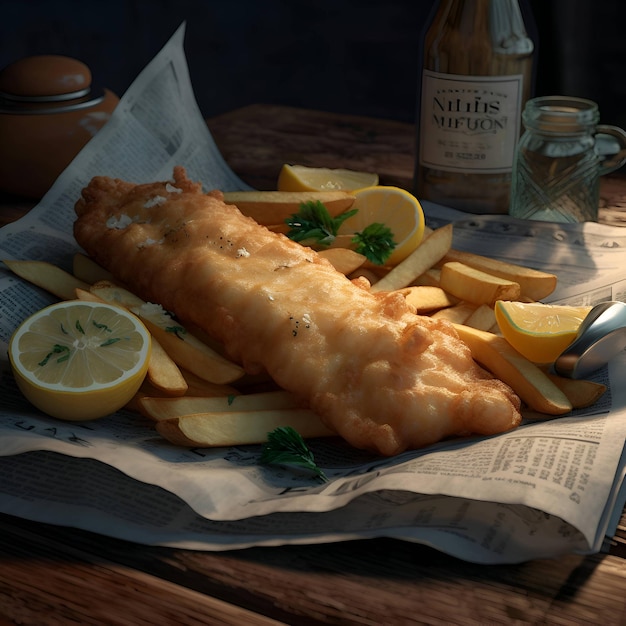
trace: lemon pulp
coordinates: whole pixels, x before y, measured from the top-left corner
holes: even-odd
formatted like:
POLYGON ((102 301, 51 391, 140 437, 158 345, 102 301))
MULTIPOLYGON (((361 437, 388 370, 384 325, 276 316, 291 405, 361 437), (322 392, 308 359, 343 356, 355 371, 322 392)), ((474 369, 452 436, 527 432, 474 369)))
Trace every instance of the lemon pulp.
POLYGON ((391 186, 374 186, 354 191, 355 201, 350 209, 357 209, 356 213, 344 221, 338 231, 339 235, 359 233, 372 223, 382 223, 392 231, 396 246, 385 264, 394 266, 403 260, 418 247, 422 240, 425 227, 424 213, 420 204, 416 198, 406 190, 391 186))
POLYGON ((151 347, 150 333, 136 316, 118 307, 101 303, 82 301, 64 301, 42 309, 25 320, 12 335, 9 344, 9 358, 18 387, 31 403, 49 415, 69 420, 95 419, 112 413, 124 406, 138 390, 147 371, 151 347))
POLYGON ((503 336, 517 351, 530 360, 539 364, 552 363, 575 339, 580 325, 592 307, 585 306, 552 305, 540 303, 528 303, 509 301, 497 301, 495 305, 495 315, 498 326, 503 336))
POLYGON ((338 190, 351 191, 379 184, 379 177, 375 173, 342 169, 319 168, 297 165, 284 164, 280 172, 277 185, 278 191, 313 191, 338 190))

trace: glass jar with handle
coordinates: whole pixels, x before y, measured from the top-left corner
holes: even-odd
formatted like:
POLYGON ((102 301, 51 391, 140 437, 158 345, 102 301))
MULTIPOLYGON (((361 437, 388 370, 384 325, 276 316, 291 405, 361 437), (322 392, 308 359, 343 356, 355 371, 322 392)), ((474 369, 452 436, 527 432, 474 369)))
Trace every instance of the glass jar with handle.
POLYGON ((573 222, 596 221, 598 217, 600 176, 614 171, 626 163, 626 132, 618 127, 598 124, 600 116, 597 104, 587 99, 562 96, 547 96, 528 100, 522 116, 525 131, 519 143, 513 171, 511 195, 510 215, 520 218, 558 222, 573 222))

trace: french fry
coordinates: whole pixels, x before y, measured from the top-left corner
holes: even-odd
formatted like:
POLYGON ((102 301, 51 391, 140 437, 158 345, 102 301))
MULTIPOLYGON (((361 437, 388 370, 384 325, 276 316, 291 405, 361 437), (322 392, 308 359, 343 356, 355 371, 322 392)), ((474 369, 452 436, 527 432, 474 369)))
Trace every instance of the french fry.
POLYGON ((371 288, 373 292, 398 290, 411 284, 421 275, 438 262, 449 250, 452 242, 453 230, 452 224, 448 224, 435 230, 405 259, 392 269, 376 283, 371 288))
POLYGON ((155 426, 158 433, 173 444, 192 447, 214 447, 256 444, 267 442, 267 434, 277 428, 289 426, 293 428, 304 438, 336 436, 334 432, 327 428, 315 413, 307 409, 279 409, 259 411, 236 411, 195 414, 158 421, 155 426))
POLYGON ((81 253, 76 253, 73 257, 73 275, 90 285, 103 280, 108 280, 112 281, 113 277, 111 273, 97 263, 91 258, 81 253))
POLYGON ((274 410, 281 410, 302 408, 302 406, 291 393, 282 390, 262 393, 224 395, 211 397, 195 397, 189 396, 178 398, 150 397, 142 397, 139 402, 143 414, 157 421, 194 414, 274 410))
POLYGON ((605 393, 607 389, 606 385, 593 381, 581 379, 571 379, 550 373, 546 374, 567 397, 574 408, 585 408, 593 405, 605 393))
POLYGON ((51 263, 42 261, 12 260, 3 260, 4 264, 16 275, 45 290, 62 300, 72 300, 76 297, 75 293, 77 288, 88 289, 89 285, 66 271, 51 263))
POLYGON ((346 275, 350 274, 355 271, 363 265, 367 259, 364 255, 358 253, 351 249, 340 247, 330 248, 319 252, 320 256, 325 258, 334 266, 336 270, 346 275))
POLYGON ((450 249, 440 263, 443 264, 452 261, 460 262, 474 268, 519 284, 521 292, 521 297, 527 298, 532 301, 541 300, 553 292, 556 287, 557 279, 555 275, 526 267, 498 260, 477 254, 450 249))
POLYGON ((532 410, 548 415, 562 415, 571 411, 573 407, 566 395, 559 388, 537 365, 533 364, 511 347, 505 339, 488 332, 478 330, 462 324, 454 324, 459 336, 470 348, 473 358, 495 376, 509 385, 532 410))
POLYGON ((287 192, 283 191, 237 191, 224 193, 225 202, 236 205, 243 214, 253 218, 260 224, 268 226, 281 224, 292 215, 298 213, 301 203, 318 200, 324 204, 331 216, 335 216, 349 209, 355 201, 354 196, 348 192, 339 190, 322 191, 287 192))
POLYGON ((348 275, 349 280, 356 280, 361 278, 366 279, 370 286, 376 283, 380 278, 379 274, 374 270, 370 268, 362 266, 353 272, 348 275))
POLYGON ((140 388, 131 399, 124 407, 125 409, 141 414, 141 410, 140 399, 147 396, 152 397, 158 396, 162 393, 155 388, 148 382, 146 377, 143 382, 140 388))
POLYGON ((443 319, 453 323, 463 324, 476 310, 476 306, 470 303, 464 302, 460 302, 453 306, 439 310, 432 314, 430 317, 434 319, 443 319))
POLYGON ((94 302, 107 302, 90 291, 88 285, 88 289, 77 288, 75 291, 76 298, 82 300, 94 302))
POLYGON ((242 377, 244 373, 243 368, 222 356, 190 333, 183 327, 175 323, 169 315, 159 307, 150 306, 130 291, 106 281, 101 281, 88 288, 92 293, 108 302, 125 307, 138 316, 152 334, 177 364, 209 382, 223 384, 232 382, 242 377))
MULTIPOLYGON (((89 286, 88 290, 95 296, 106 302, 110 302, 128 309, 139 308, 147 304, 145 301, 127 289, 111 281, 103 280, 95 283, 89 286)), ((163 315, 168 315, 165 311, 163 315)))
MULTIPOLYGON (((206 398, 213 397, 234 396, 240 394, 238 390, 228 385, 221 385, 213 384, 213 388, 204 388, 197 394, 193 386, 189 386, 186 396, 173 396, 154 387, 146 376, 139 390, 124 408, 128 409, 152 419, 150 415, 146 414, 141 403, 144 398, 159 398, 167 400, 179 400, 192 397, 201 399, 206 398)), ((185 376, 185 380, 188 380, 187 376, 188 372, 183 372, 185 376)), ((206 385, 211 385, 207 381, 206 385)))
MULTIPOLYGON (((183 373, 174 361, 164 349, 158 340, 151 333, 151 341, 152 347, 146 379, 149 381, 154 389, 168 396, 181 396, 188 392, 189 386, 183 373)), ((103 302, 107 301, 89 291, 81 289, 76 289, 76 295, 77 299, 90 301, 103 302)), ((122 306, 116 303, 116 306, 122 306)))
POLYGON ((407 302, 414 310, 418 314, 424 314, 448 307, 450 307, 458 303, 458 299, 452 296, 439 287, 431 286, 410 286, 399 291, 404 295, 407 302))
POLYGON ((477 306, 473 312, 463 323, 468 326, 481 330, 488 331, 496 324, 495 312, 493 307, 485 304, 477 306))
POLYGON ((175 396, 182 396, 188 391, 188 385, 180 369, 167 353, 158 341, 152 336, 151 344, 152 348, 148 367, 147 376, 148 380, 155 388, 168 395, 175 396))
POLYGON ((430 268, 423 273, 413 281, 413 285, 420 286, 431 286, 440 287, 441 270, 437 268, 430 268))
MULTIPOLYGON (((240 393, 235 387, 225 384, 212 383, 183 368, 180 368, 188 387, 186 394, 187 396, 202 397, 229 396, 236 395, 240 393)), ((243 379, 238 379, 238 383, 243 379)))
POLYGON ((520 284, 481 271, 459 262, 452 261, 444 264, 441 268, 440 286, 447 291, 462 300, 478 304, 488 304, 492 306, 498 300, 517 300, 520 295, 520 284))
POLYGON ((220 384, 225 384, 233 382, 241 378, 245 372, 240 366, 222 356, 190 334, 178 334, 162 328, 146 317, 139 315, 150 332, 160 342, 171 357, 177 364, 209 382, 220 384))

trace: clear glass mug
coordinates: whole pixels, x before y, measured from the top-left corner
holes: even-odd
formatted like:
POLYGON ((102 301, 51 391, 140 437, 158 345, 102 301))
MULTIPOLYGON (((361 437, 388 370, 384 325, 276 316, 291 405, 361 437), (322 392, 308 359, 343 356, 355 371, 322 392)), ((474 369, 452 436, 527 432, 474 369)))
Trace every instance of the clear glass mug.
POLYGON ((522 117, 526 129, 519 142, 513 168, 509 214, 518 218, 559 222, 597 221, 599 200, 599 177, 614 171, 626 163, 626 132, 618 127, 598 124, 600 116, 596 102, 580 98, 561 96, 545 96, 527 101, 522 117))

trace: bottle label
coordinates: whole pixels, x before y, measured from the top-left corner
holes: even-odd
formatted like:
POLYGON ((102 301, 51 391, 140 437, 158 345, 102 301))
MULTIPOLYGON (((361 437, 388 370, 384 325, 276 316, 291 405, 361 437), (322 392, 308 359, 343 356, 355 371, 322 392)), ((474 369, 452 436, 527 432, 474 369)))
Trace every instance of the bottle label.
POLYGON ((520 130, 523 75, 491 76, 474 76, 447 74, 424 70, 422 85, 420 129, 420 165, 430 168, 461 173, 503 173, 511 171, 520 130))

